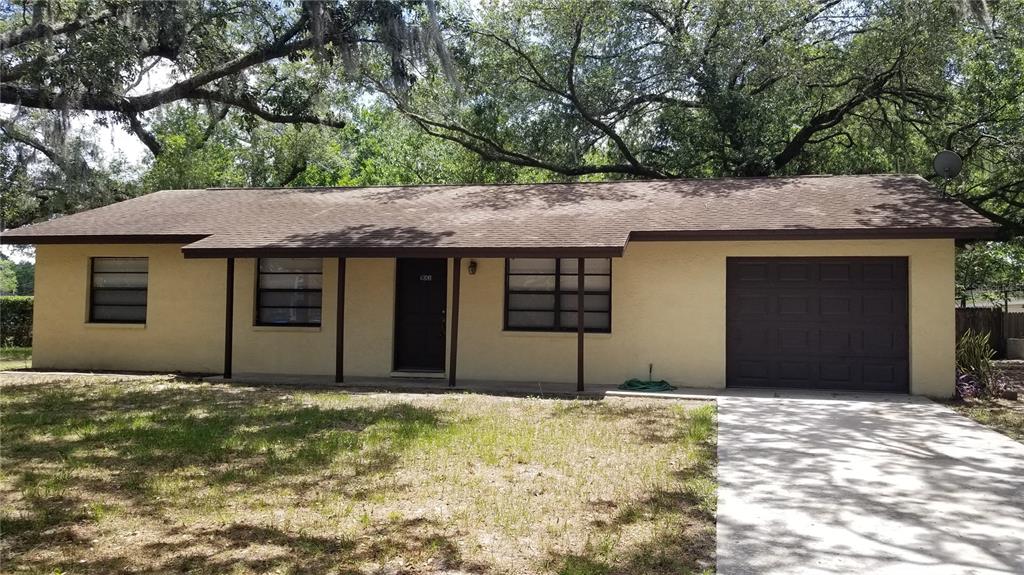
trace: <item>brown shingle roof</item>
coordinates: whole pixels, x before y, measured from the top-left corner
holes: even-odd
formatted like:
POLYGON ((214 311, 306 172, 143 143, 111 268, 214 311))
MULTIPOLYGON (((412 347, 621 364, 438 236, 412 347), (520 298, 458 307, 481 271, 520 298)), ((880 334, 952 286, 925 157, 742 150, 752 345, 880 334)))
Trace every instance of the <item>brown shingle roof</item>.
POLYGON ((945 197, 919 176, 863 175, 576 183, 353 188, 169 190, 3 233, 4 243, 83 243, 107 241, 161 241, 189 243, 182 249, 191 256, 216 256, 273 251, 295 254, 325 249, 339 254, 432 252, 473 255, 511 250, 619 254, 629 239, 702 239, 832 237, 991 237, 997 225, 960 203, 945 197))

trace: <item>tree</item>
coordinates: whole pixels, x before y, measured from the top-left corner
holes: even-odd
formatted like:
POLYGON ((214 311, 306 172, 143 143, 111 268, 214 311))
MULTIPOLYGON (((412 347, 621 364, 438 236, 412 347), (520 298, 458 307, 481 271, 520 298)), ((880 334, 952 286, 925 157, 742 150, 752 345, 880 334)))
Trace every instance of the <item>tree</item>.
POLYGON ((17 295, 34 295, 34 276, 35 266, 33 262, 25 261, 14 263, 14 268, 17 284, 17 295))
POLYGON ((284 10, 264 0, 217 1, 213 2, 133 0, 115 3, 92 1, 61 3, 39 0, 22 3, 20 12, 5 20, 7 29, 0 37, 0 102, 53 111, 84 110, 109 113, 135 133, 156 155, 162 151, 159 141, 145 128, 144 114, 171 103, 184 100, 206 102, 243 111, 270 122, 343 126, 345 121, 333 117, 320 98, 327 84, 321 78, 282 73, 291 61, 318 59, 319 71, 324 72, 335 54, 347 54, 364 41, 367 30, 375 31, 397 50, 404 38, 385 32, 401 24, 403 12, 396 2, 286 2, 284 10), (139 93, 138 84, 157 64, 170 65, 180 78, 163 88, 139 93))
POLYGON ((4 258, 0 258, 0 295, 13 295, 17 293, 18 286, 17 277, 15 271, 15 265, 11 260, 4 258))
POLYGON ((753 2, 661 0, 529 0, 481 5, 428 0, 320 1, 234 0, 195 1, 51 2, 24 0, 0 22, 0 101, 20 105, 18 116, 3 119, 5 212, 36 217, 87 206, 84 196, 110 202, 110 185, 123 197, 140 190, 177 186, 435 182, 461 179, 656 178, 886 172, 918 172, 1015 234, 1024 229, 1024 2, 949 2, 937 0, 757 0, 753 2), (134 132, 156 158, 141 183, 88 160, 88 139, 65 135, 66 118, 85 112, 134 132), (947 183, 931 172, 931 158, 942 147, 957 150, 967 161, 963 175, 947 183), (82 191, 65 200, 33 200, 40 190, 74 184, 82 191), (171 71, 166 87, 144 90, 141 80, 161 70, 171 71))
POLYGON ((1005 242, 983 242, 969 245, 959 251, 957 259, 956 276, 957 299, 965 306, 968 299, 979 297, 994 303, 1002 304, 1007 293, 1017 293, 1024 292, 1024 237, 1005 242))
MULTIPOLYGON (((391 79, 397 86, 405 83, 405 60, 415 61, 423 51, 438 46, 435 26, 418 25, 426 11, 419 3, 396 0, 353 1, 195 0, 142 0, 55 2, 44 0, 26 0, 0 9, 0 103, 16 106, 16 114, 0 119, 0 166, 4 173, 3 226, 17 225, 53 214, 68 213, 132 196, 139 189, 118 176, 121 166, 99 166, 92 155, 89 139, 68 134, 69 119, 88 112, 99 122, 116 124, 135 134, 157 158, 167 150, 178 159, 218 142, 225 152, 236 144, 208 139, 225 119, 249 125, 314 126, 344 129, 348 124, 345 102, 355 99, 350 73, 365 50, 389 59, 391 79), (191 118, 182 133, 157 135, 153 122, 174 122, 166 108, 187 102, 206 115, 191 118), (169 78, 166 86, 146 90, 144 80, 161 74, 169 78)), ((158 170, 178 174, 186 168, 199 172, 181 181, 194 184, 227 176, 202 165, 172 167, 174 158, 157 165, 158 170)), ((220 164, 220 171, 233 161, 212 150, 204 160, 220 164)), ((168 180, 158 172, 149 181, 168 180)), ((287 177, 273 183, 288 183, 287 177)))
MULTIPOLYGON (((946 186, 950 193, 1019 235, 1024 233, 1024 48, 1024 2, 998 2, 991 15, 982 14, 977 28, 971 33, 958 35, 947 75, 947 103, 940 118, 930 123, 906 121, 916 130, 920 132, 930 147, 957 150, 965 159, 965 168, 960 178, 946 186)), ((935 182, 940 179, 933 174, 929 177, 935 182)))
POLYGON ((380 104, 372 104, 354 112, 347 127, 340 130, 317 126, 284 126, 260 121, 246 122, 244 116, 229 115, 211 129, 205 123, 206 113, 189 106, 171 106, 154 123, 154 133, 164 148, 143 176, 141 186, 146 192, 162 189, 230 186, 344 186, 516 181, 522 179, 536 179, 539 175, 513 166, 486 162, 471 152, 452 143, 426 135, 404 116, 380 104))
POLYGON ((464 24, 461 87, 471 98, 438 91, 439 83, 420 82, 424 89, 406 99, 400 90, 389 91, 385 77, 376 84, 425 129, 494 159, 548 169, 567 175, 602 173, 649 177, 670 177, 697 174, 762 175, 786 171, 807 146, 832 140, 835 128, 858 108, 872 101, 913 99, 928 105, 934 96, 914 85, 923 83, 917 70, 934 70, 933 53, 909 41, 937 17, 930 13, 897 18, 886 13, 874 14, 845 2, 770 1, 741 7, 729 2, 678 4, 667 2, 633 2, 619 5, 591 2, 514 3, 489 10, 464 24))
POLYGON ((140 191, 134 180, 136 167, 128 165, 122 158, 105 159, 91 134, 68 128, 53 130, 48 127, 49 120, 34 113, 17 114, 15 121, 0 118, 0 227, 5 228, 18 226, 50 217, 56 214, 66 214, 101 206, 133 197, 140 191))
POLYGON ((929 165, 933 154, 944 147, 957 148, 969 162, 963 178, 947 190, 1016 232, 1024 222, 1020 153, 1024 67, 1021 62, 1024 3, 977 5, 974 11, 949 2, 768 0, 743 4, 724 0, 699 3, 647 0, 613 3, 567 0, 500 4, 476 13, 455 13, 446 20, 458 82, 445 82, 439 66, 412 68, 417 80, 408 92, 370 69, 367 82, 428 133, 456 143, 488 160, 550 171, 563 176, 637 177, 652 178, 770 175, 833 172, 915 172, 937 180, 929 165))

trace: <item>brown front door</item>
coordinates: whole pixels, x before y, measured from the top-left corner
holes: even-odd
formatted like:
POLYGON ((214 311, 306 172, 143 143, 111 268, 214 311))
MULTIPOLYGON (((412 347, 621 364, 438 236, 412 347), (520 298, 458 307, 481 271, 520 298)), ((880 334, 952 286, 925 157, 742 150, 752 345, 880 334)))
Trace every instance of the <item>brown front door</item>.
POLYGON ((446 312, 447 290, 446 285, 447 259, 436 259, 407 258, 397 260, 395 340, 394 363, 397 371, 445 371, 446 332, 446 312))
POLYGON ((728 258, 727 263, 727 387, 773 387, 901 392, 909 391, 908 267, 906 258, 728 258))

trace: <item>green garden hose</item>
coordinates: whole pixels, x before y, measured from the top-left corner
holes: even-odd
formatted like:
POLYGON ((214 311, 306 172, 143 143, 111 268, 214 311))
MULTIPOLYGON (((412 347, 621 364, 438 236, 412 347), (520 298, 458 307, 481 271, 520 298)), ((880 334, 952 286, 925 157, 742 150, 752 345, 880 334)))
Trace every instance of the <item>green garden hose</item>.
POLYGON ((619 390, 646 392, 657 392, 670 391, 678 389, 664 380, 653 381, 649 380, 646 381, 634 378, 626 381, 618 386, 619 390))

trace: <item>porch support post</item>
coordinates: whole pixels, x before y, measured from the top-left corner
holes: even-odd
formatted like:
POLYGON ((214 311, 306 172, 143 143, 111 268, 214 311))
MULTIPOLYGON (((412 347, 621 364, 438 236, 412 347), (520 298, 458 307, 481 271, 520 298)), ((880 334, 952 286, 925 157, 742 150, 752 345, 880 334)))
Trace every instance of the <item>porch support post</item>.
POLYGON ((346 277, 346 258, 339 256, 337 273, 336 320, 335 383, 343 383, 344 379, 344 325, 345 319, 344 315, 345 301, 346 277))
POLYGON ((585 258, 578 258, 577 305, 577 391, 580 392, 584 391, 584 330, 585 326, 584 305, 585 269, 585 258))
POLYGON ((234 290, 235 262, 234 258, 226 258, 226 304, 224 346, 224 362, 223 377, 229 380, 232 376, 233 323, 233 310, 234 290))
POLYGON ((448 369, 448 387, 455 387, 456 383, 458 339, 461 274, 461 257, 454 257, 453 262, 452 313, 451 316, 451 338, 449 351, 450 353, 448 369))

